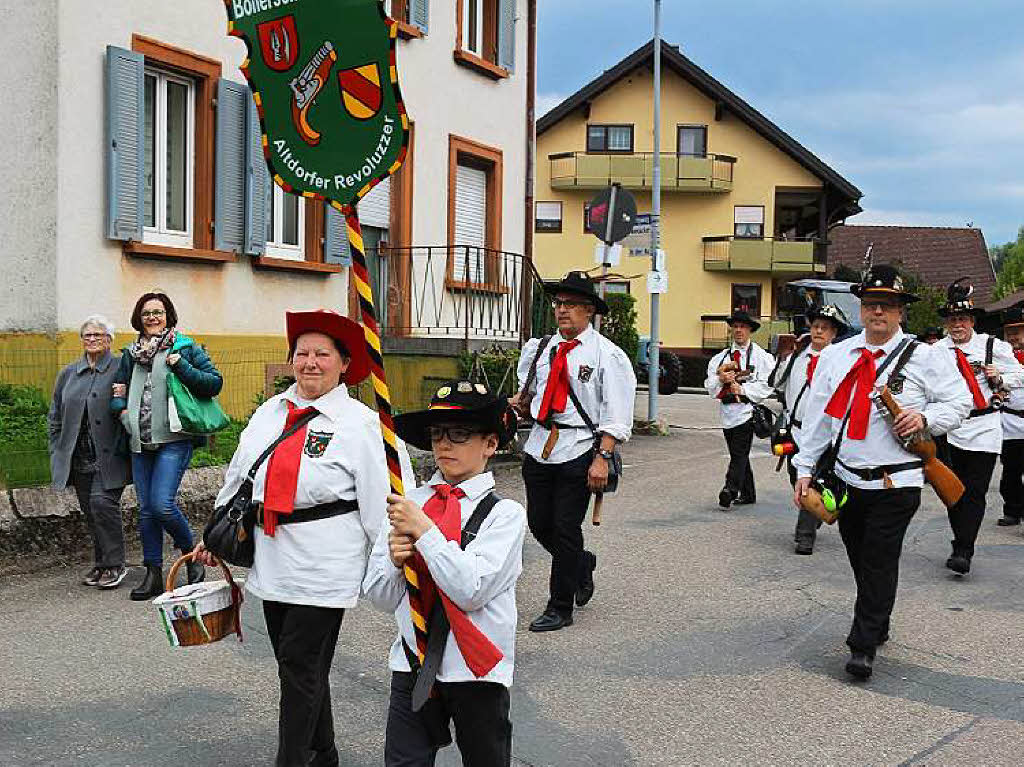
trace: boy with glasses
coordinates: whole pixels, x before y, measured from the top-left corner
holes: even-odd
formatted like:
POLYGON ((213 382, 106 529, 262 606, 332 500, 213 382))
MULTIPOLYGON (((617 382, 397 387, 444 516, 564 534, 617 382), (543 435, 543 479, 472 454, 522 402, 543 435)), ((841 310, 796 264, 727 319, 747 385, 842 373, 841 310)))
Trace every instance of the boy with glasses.
POLYGON ((386 767, 430 767, 439 749, 451 743, 450 721, 453 725, 463 764, 469 767, 507 767, 511 762, 511 723, 509 716, 517 613, 514 588, 521 571, 526 512, 519 503, 497 497, 493 475, 486 470, 490 457, 515 436, 516 417, 506 402, 490 394, 484 385, 462 380, 447 382, 437 390, 428 409, 396 416, 396 431, 403 440, 419 448, 432 450, 438 469, 426 485, 388 499, 390 525, 384 527, 372 551, 363 585, 365 594, 378 608, 394 612, 401 632, 389 652, 392 677, 384 759, 386 767), (407 572, 416 586, 407 590, 407 572))

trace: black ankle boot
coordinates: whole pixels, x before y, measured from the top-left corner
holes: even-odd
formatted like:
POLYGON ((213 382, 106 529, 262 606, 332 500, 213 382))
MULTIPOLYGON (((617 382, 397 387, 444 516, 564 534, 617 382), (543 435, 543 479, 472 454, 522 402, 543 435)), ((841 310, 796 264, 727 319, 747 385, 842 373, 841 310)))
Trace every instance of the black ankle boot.
POLYGON ((202 582, 205 578, 205 566, 201 563, 197 562, 193 560, 189 560, 186 564, 187 574, 187 583, 191 585, 202 582))
POLYGON ((164 589, 162 566, 146 565, 146 573, 142 583, 130 592, 130 599, 134 601, 145 601, 156 597, 163 593, 164 589))

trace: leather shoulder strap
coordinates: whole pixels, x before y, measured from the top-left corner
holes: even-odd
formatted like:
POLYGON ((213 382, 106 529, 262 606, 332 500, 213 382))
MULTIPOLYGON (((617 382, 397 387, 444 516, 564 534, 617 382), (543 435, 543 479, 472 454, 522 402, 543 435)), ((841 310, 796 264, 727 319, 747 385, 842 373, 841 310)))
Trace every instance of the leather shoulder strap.
POLYGON ((490 493, 480 500, 462 531, 460 545, 463 550, 474 540, 478 533, 480 528, 493 509, 503 498, 492 490, 490 493))
POLYGON ((260 467, 269 457, 280 443, 287 439, 320 414, 318 411, 315 410, 303 416, 293 424, 291 428, 287 429, 266 449, 252 466, 248 474, 249 481, 253 481, 260 467))
POLYGON ((990 335, 987 340, 986 344, 985 363, 986 366, 993 364, 994 352, 994 346, 996 339, 995 337, 990 335))
POLYGON ((540 341, 537 352, 534 357, 531 363, 527 379, 522 390, 523 392, 528 394, 536 378, 537 365, 540 357, 553 336, 548 335, 543 337, 540 341))

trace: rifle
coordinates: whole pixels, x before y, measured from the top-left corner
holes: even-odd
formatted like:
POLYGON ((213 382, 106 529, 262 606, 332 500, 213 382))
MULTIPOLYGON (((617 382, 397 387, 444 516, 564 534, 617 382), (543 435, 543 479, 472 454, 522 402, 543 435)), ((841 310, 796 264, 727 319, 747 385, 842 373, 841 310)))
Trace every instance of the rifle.
MULTIPOLYGON (((938 459, 936 445, 931 435, 923 430, 904 437, 898 437, 904 448, 922 459, 925 480, 933 487, 939 498, 948 509, 961 499, 965 491, 965 487, 958 477, 944 464, 938 459)), ((903 410, 887 386, 881 386, 872 396, 876 407, 891 425, 903 410)))

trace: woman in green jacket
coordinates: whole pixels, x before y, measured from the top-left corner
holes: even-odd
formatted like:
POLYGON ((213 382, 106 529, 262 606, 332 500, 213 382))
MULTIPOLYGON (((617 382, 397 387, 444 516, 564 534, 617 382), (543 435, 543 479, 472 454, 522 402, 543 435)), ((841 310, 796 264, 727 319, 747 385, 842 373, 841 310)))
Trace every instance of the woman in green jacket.
MULTIPOLYGON (((176 547, 186 554, 193 549, 194 541, 187 521, 176 502, 177 491, 193 452, 193 435, 172 431, 169 424, 167 377, 171 371, 195 397, 210 398, 221 392, 223 380, 203 348, 176 330, 177 313, 169 297, 161 292, 149 292, 138 299, 131 317, 131 326, 140 333, 136 342, 123 350, 120 366, 114 381, 111 408, 119 417, 129 435, 133 476, 140 508, 139 527, 146 573, 142 583, 129 594, 133 601, 147 600, 163 592, 163 532, 170 534, 176 547)), ((189 584, 201 581, 205 574, 202 564, 190 562, 187 567, 189 584)))

